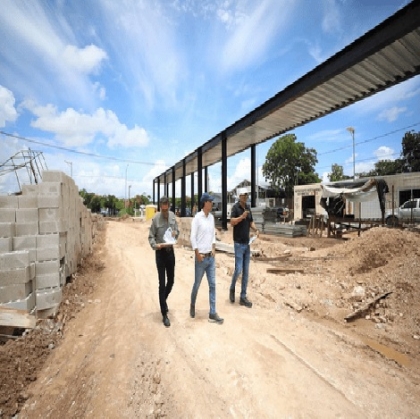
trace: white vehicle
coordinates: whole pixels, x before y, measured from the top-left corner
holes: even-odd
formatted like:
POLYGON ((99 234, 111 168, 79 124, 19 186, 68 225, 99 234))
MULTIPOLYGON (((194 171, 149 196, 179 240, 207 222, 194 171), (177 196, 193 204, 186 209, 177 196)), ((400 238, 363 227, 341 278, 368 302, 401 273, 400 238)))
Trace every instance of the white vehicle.
POLYGON ((403 223, 420 222, 420 198, 418 198, 407 201, 399 207, 394 209, 394 213, 392 210, 387 210, 385 214, 386 225, 397 225, 403 223))

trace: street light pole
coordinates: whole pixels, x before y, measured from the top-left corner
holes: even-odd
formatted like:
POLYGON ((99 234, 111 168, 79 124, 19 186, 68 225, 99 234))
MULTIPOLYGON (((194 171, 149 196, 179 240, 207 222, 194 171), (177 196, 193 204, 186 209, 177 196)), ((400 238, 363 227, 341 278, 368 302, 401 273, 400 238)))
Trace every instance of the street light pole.
POLYGON ((127 172, 129 164, 128 163, 126 167, 125 178, 125 184, 124 201, 124 208, 126 208, 126 204, 127 192, 127 172))
POLYGON ((353 147, 353 180, 355 180, 355 136, 354 138, 355 131, 353 127, 349 127, 348 126, 347 131, 351 133, 352 137, 353 147))

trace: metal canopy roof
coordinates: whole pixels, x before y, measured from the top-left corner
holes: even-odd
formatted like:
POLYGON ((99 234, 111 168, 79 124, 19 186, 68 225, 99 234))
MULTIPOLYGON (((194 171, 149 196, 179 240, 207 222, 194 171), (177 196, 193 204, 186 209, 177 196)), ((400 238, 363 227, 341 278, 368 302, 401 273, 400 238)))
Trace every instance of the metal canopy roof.
MULTIPOLYGON (((274 96, 201 146, 202 160, 202 168, 222 161, 222 137, 226 136, 227 158, 247 149, 252 145, 262 143, 286 132, 351 104, 420 74, 420 0, 413 1, 380 24, 274 96)), ((183 177, 183 163, 185 159, 186 175, 197 172, 199 148, 175 164, 175 181, 183 177)), ((172 167, 154 179, 160 183, 169 183, 173 182, 172 167)))

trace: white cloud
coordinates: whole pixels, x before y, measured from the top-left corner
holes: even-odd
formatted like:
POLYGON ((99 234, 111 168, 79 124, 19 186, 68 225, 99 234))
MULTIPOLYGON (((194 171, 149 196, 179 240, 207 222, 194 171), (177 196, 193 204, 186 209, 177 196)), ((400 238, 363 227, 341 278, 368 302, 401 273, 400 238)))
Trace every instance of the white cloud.
POLYGON ((6 88, 0 85, 0 127, 4 127, 6 124, 6 122, 13 122, 18 118, 18 114, 15 108, 15 100, 14 96, 12 92, 6 88))
POLYGON ((117 115, 112 111, 99 108, 92 114, 82 113, 77 111, 72 108, 68 108, 60 113, 54 105, 41 106, 37 105, 32 101, 24 101, 23 106, 34 114, 37 118, 30 124, 34 127, 44 131, 53 133, 57 139, 66 145, 74 147, 88 145, 98 138, 103 138, 108 141, 108 146, 112 148, 119 146, 127 148, 132 147, 143 147, 149 144, 149 138, 146 131, 136 125, 131 129, 119 121, 117 115))
POLYGON ((400 107, 394 106, 394 107, 386 109, 379 113, 378 117, 376 118, 380 121, 385 120, 389 122, 393 122, 399 118, 397 117, 407 111, 407 107, 400 107))
POLYGON ((248 67, 261 60, 265 55, 268 48, 274 40, 280 30, 284 30, 288 23, 288 19, 295 6, 294 2, 279 2, 276 0, 263 0, 258 2, 251 2, 253 9, 246 10, 239 7, 243 4, 239 2, 238 10, 229 12, 226 10, 222 13, 219 9, 219 17, 223 15, 223 21, 231 23, 232 30, 228 30, 225 44, 220 47, 222 47, 219 64, 224 71, 229 72, 248 67))
POLYGON ((2 5, 4 9, 0 16, 0 36, 14 41, 2 43, 2 54, 5 58, 6 65, 0 67, 0 77, 6 86, 14 86, 14 94, 22 96, 31 95, 35 97, 43 97, 50 101, 56 101, 60 98, 70 99, 81 104, 86 108, 94 103, 95 99, 92 93, 92 83, 88 76, 98 73, 101 64, 107 56, 106 52, 94 45, 78 47, 78 37, 83 37, 82 33, 73 32, 74 25, 69 16, 64 17, 54 7, 45 7, 42 2, 33 1, 27 2, 5 1, 2 5))
POLYGON ((95 73, 99 68, 103 60, 107 58, 106 52, 94 45, 90 45, 84 48, 78 48, 73 45, 66 45, 62 53, 62 57, 63 63, 70 68, 82 74, 86 74, 95 73))
POLYGON ((341 31, 341 23, 340 14, 336 4, 335 0, 324 0, 324 14, 322 22, 322 30, 327 33, 335 33, 341 31))
MULTIPOLYGON (((387 109, 396 108, 398 103, 405 102, 415 97, 420 96, 420 77, 418 76, 403 83, 396 85, 352 105, 351 110, 361 114, 379 112, 383 112, 387 113, 387 109)), ((398 108, 402 110, 402 107, 398 108)))
POLYGON ((315 133, 307 136, 307 140, 318 142, 318 141, 327 142, 337 142, 337 137, 341 137, 343 133, 343 129, 331 129, 329 130, 322 130, 315 133))
POLYGON ((177 45, 179 29, 169 17, 166 8, 155 2, 112 2, 104 0, 98 3, 104 18, 101 23, 112 53, 112 60, 118 62, 121 73, 118 76, 124 84, 127 79, 130 85, 127 89, 129 94, 136 96, 135 101, 139 102, 139 96, 147 105, 149 109, 153 109, 160 98, 159 106, 176 106, 179 83, 187 76, 188 68, 185 62, 185 47, 177 45))
POLYGON ((394 153, 395 153, 393 149, 389 147, 385 146, 381 146, 376 150, 374 151, 374 155, 376 156, 378 160, 394 160, 394 153))

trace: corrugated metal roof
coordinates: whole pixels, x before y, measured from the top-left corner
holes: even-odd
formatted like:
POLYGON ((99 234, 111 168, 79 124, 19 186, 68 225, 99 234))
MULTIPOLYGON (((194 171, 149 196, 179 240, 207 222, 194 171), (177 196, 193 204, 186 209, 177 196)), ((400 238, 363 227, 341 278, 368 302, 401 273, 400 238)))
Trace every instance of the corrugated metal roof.
MULTIPOLYGON (((305 124, 420 74, 420 0, 414 0, 395 14, 320 65, 202 145, 202 164, 204 168, 222 160, 222 138, 227 137, 227 157, 232 156, 248 148, 252 145, 264 142, 305 124)), ((186 175, 196 172, 198 167, 198 149, 185 157, 186 175)), ((172 183, 172 167, 155 179, 161 183, 172 183)), ((183 177, 183 160, 175 164, 175 181, 183 177)))

